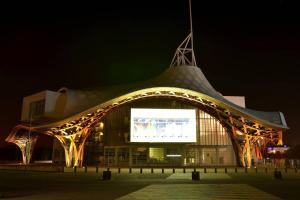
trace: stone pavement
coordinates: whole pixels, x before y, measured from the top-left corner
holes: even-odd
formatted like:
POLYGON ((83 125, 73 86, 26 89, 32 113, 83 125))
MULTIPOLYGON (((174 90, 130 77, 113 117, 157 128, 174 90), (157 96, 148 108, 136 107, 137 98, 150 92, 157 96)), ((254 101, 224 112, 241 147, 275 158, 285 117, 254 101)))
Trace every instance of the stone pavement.
MULTIPOLYGON (((128 194, 118 199, 119 200, 148 200, 153 199, 166 200, 181 199, 179 200, 200 199, 231 199, 229 200, 238 199, 251 199, 255 200, 262 199, 266 200, 269 199, 280 199, 277 197, 260 190, 246 184, 192 184, 200 182, 195 181, 190 184, 187 183, 183 184, 154 184, 143 188, 137 191, 128 194)), ((231 179, 231 177, 227 174, 206 173, 206 174, 203 173, 199 175, 201 180, 210 180, 231 179)), ((173 174, 166 178, 168 180, 191 180, 191 173, 177 173, 173 174)))
POLYGON ((164 200, 171 200, 178 199, 182 200, 209 199, 226 199, 230 200, 239 199, 266 200, 270 199, 274 200, 281 199, 277 197, 255 188, 246 184, 166 184, 155 184, 146 187, 134 192, 128 194, 118 199, 119 200, 151 200, 155 199, 164 200))
POLYGON ((299 200, 300 182, 300 174, 284 175, 282 180, 275 180, 271 174, 243 173, 200 173, 200 181, 195 181, 191 180, 191 172, 183 173, 172 173, 171 169, 169 173, 146 173, 140 174, 139 171, 131 174, 127 173, 113 173, 111 181, 106 181, 102 180, 102 173, 52 173, 30 172, 0 171, 0 198, 23 200, 82 200, 80 199, 97 200, 101 199, 108 200, 112 200, 117 199, 122 200, 137 199, 144 200, 151 199, 168 200, 179 199, 183 200, 196 199, 280 199, 278 198, 299 200))

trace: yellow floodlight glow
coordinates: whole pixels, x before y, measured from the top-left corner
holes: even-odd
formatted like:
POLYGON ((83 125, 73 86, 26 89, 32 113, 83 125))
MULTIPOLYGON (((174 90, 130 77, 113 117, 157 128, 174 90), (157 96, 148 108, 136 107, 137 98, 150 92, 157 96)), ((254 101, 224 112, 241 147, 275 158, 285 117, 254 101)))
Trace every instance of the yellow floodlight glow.
POLYGON ((102 122, 99 123, 99 127, 102 131, 104 127, 104 123, 102 122))
POLYGON ((239 135, 244 135, 241 131, 237 130, 236 133, 239 135))

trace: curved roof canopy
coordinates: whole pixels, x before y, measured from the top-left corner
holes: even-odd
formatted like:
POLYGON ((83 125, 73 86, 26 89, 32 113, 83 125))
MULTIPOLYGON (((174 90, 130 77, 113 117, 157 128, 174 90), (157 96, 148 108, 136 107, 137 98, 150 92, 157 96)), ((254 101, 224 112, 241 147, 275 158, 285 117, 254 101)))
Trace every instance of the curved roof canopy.
POLYGON ((157 87, 169 87, 186 89, 201 93, 224 105, 226 105, 227 109, 236 111, 236 112, 247 116, 253 120, 260 122, 275 128, 287 129, 288 128, 283 115, 281 112, 265 112, 253 110, 241 107, 225 99, 220 93, 216 91, 208 81, 202 72, 201 69, 195 66, 179 66, 175 67, 170 67, 158 76, 152 79, 140 83, 132 84, 98 88, 91 90, 66 90, 67 99, 68 102, 66 106, 64 118, 70 117, 98 105, 117 97, 139 90, 157 87))

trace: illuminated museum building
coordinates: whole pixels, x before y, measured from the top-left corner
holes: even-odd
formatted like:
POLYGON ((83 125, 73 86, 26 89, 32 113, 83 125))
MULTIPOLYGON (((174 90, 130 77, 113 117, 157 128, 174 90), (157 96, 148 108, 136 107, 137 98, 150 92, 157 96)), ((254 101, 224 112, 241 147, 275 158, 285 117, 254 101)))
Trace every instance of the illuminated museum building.
POLYGON ((171 65, 160 75, 144 82, 117 86, 100 87, 93 90, 74 90, 63 88, 56 92, 47 90, 24 98, 22 112, 21 123, 13 128, 6 141, 16 144, 22 152, 23 163, 28 164, 31 160, 33 150, 39 136, 45 134, 53 138, 53 163, 65 163, 67 167, 87 165, 118 166, 239 166, 249 167, 262 160, 268 145, 282 145, 282 133, 288 128, 284 116, 281 112, 264 112, 245 108, 245 97, 224 96, 213 88, 200 69, 196 64, 193 48, 193 36, 192 31, 177 49, 171 65), (132 116, 134 111, 142 111, 136 113, 135 117, 132 116), (186 110, 187 115, 183 114, 186 110))
POLYGON ((16 126, 6 140, 17 144, 23 152, 23 163, 29 162, 30 156, 37 138, 41 134, 46 134, 55 137, 53 156, 53 161, 58 162, 65 158, 67 166, 79 165, 83 162, 90 165, 103 164, 114 166, 169 165, 186 166, 197 165, 201 166, 232 165, 240 165, 249 166, 252 158, 258 161, 262 158, 263 151, 268 144, 282 144, 282 131, 287 128, 283 115, 279 112, 261 112, 248 109, 244 107, 245 103, 243 97, 224 97, 210 85, 199 68, 195 66, 178 66, 169 68, 159 76, 143 83, 130 85, 101 88, 90 91, 71 90, 63 88, 57 92, 47 90, 24 98, 22 113, 22 124, 16 126), (172 142, 136 142, 130 141, 131 108, 193 109, 195 112, 196 142, 183 142, 176 140, 172 142), (30 127, 30 117, 33 121, 30 127))

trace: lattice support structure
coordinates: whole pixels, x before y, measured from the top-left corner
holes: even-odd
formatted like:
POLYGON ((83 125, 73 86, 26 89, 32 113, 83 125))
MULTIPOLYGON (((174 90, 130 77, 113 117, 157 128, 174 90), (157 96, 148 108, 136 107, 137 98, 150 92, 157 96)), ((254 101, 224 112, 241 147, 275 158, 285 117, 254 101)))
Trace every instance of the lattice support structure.
POLYGON ((246 135, 245 138, 245 143, 243 149, 244 158, 245 162, 245 167, 246 167, 250 168, 251 166, 251 160, 252 158, 251 151, 252 153, 251 148, 251 144, 249 140, 250 140, 249 136, 246 135))
POLYGON ((89 134, 89 128, 85 128, 74 134, 70 135, 55 135, 55 136, 60 142, 65 152, 65 159, 66 165, 67 167, 71 167, 76 166, 81 167, 83 162, 84 145, 87 138, 89 134))
POLYGON ((261 148, 258 144, 255 144, 255 151, 254 149, 256 157, 260 160, 264 159, 263 158, 261 148))
POLYGON ((248 120, 243 117, 239 117, 239 119, 233 118, 230 112, 226 110, 226 114, 229 118, 226 117, 222 120, 229 125, 232 129, 233 136, 233 140, 237 146, 240 165, 244 167, 252 167, 252 160, 255 157, 260 160, 263 158, 262 151, 268 144, 272 144, 277 145, 280 140, 280 132, 282 133, 282 129, 281 131, 277 131, 270 128, 262 127, 264 126, 252 122, 248 120))
POLYGON ((10 137, 6 139, 6 142, 13 143, 18 146, 21 152, 22 156, 22 163, 25 164, 29 164, 31 160, 33 152, 36 142, 38 138, 38 136, 37 135, 29 137, 19 137, 15 135, 12 137, 10 137))
POLYGON ((283 145, 282 131, 278 131, 278 140, 277 145, 283 145))

